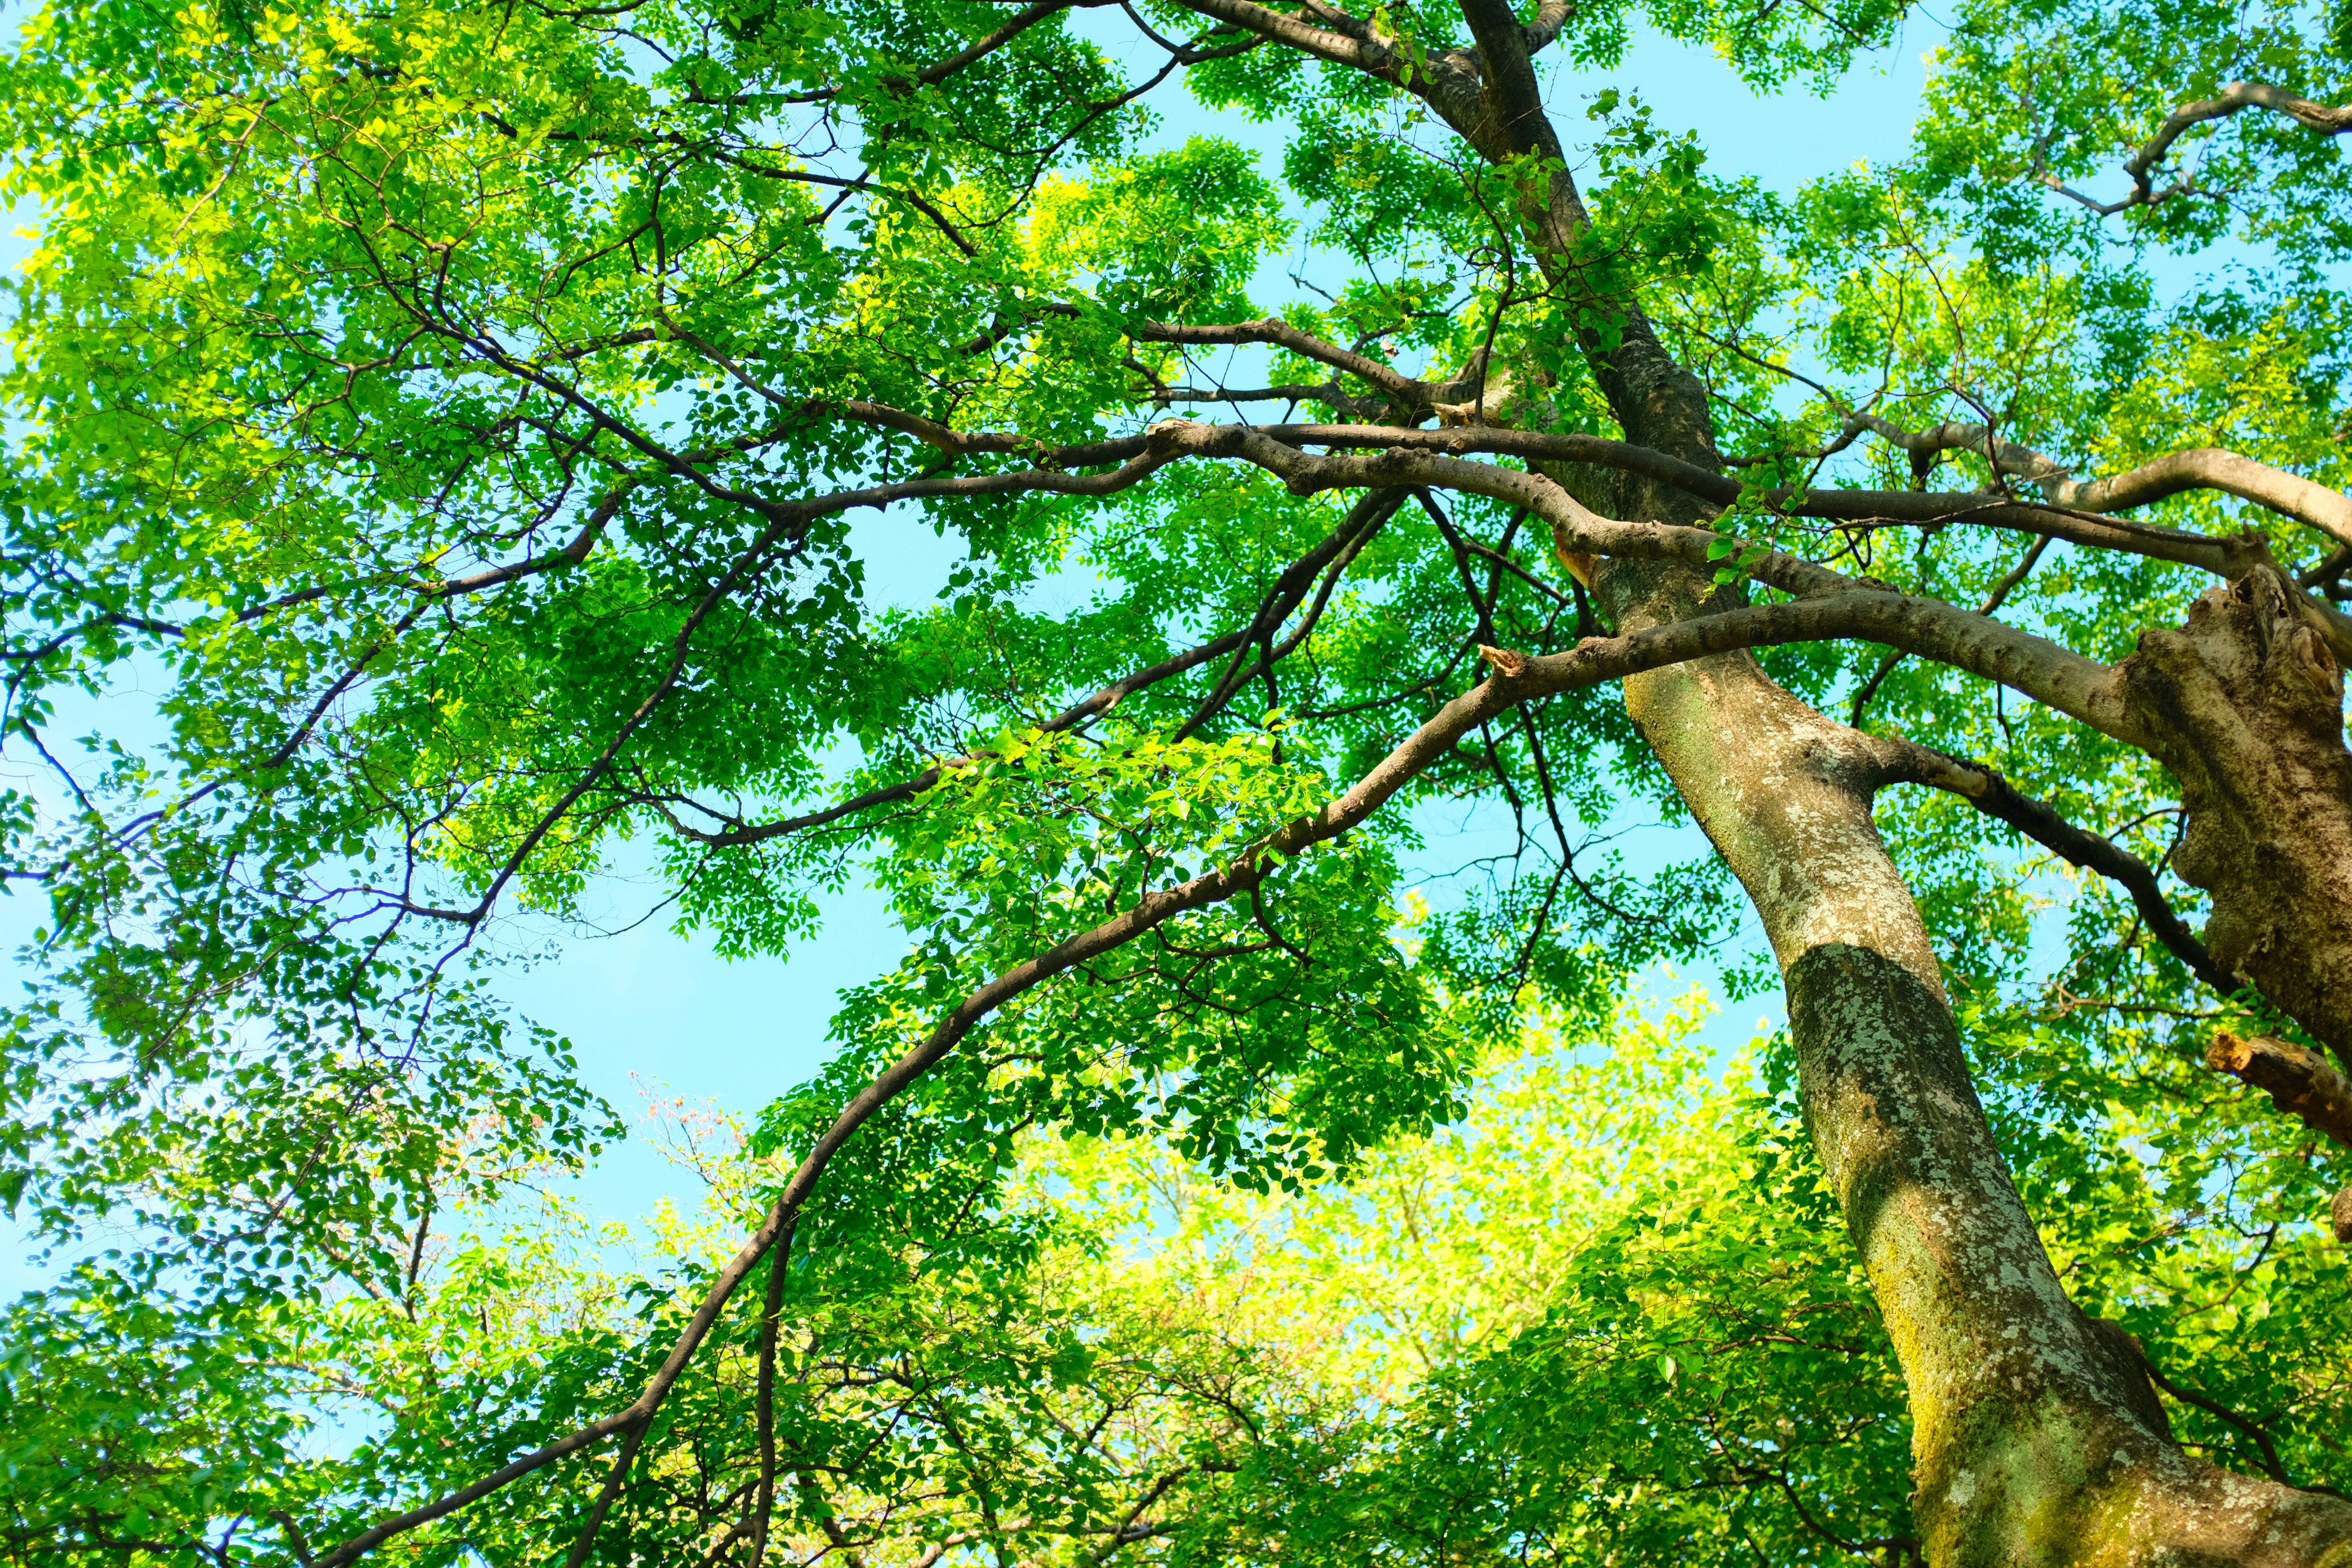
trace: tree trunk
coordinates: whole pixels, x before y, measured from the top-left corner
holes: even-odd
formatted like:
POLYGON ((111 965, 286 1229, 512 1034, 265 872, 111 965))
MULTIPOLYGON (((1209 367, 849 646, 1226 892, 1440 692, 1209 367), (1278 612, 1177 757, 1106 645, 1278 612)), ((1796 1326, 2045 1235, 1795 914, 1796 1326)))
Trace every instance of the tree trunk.
MULTIPOLYGON (((1971 1085, 1927 933, 1871 821, 1882 756, 1874 742, 1806 708, 1741 654, 1661 670, 1627 681, 1628 710, 1757 906, 1783 972, 1807 1127, 1856 1241, 1906 1377, 1914 1426, 1915 1511, 1927 1562, 1942 1565, 2225 1563, 2352 1566, 2352 1503, 2232 1475, 2188 1458, 2174 1442, 2135 1344, 2119 1328, 2086 1318, 2068 1300, 2008 1173, 1971 1085)), ((1700 584, 1654 572, 1639 582, 1621 563, 1601 572, 1602 588, 1628 629, 1692 613, 1700 584)))
POLYGON ((2342 738, 2343 678, 2317 628, 2305 622, 2298 598, 2270 568, 2261 568, 2226 587, 2213 588, 2193 602, 2186 628, 2149 631, 2121 668, 2127 711, 2144 732, 2144 745, 2179 781, 2189 823, 2173 862, 2181 877, 2213 896, 2205 944, 2221 967, 2251 979, 2264 995, 2352 1065, 2352 761, 2342 738))

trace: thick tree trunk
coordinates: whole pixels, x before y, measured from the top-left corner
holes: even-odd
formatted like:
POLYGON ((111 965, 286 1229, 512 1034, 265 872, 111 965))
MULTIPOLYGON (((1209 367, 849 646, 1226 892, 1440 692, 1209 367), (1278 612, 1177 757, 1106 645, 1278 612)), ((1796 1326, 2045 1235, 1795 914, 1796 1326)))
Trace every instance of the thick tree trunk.
MULTIPOLYGON (((2210 1563, 2352 1566, 2352 1504, 2230 1474, 2190 1459, 2178 1447, 2129 1337, 2083 1314, 2068 1300, 2009 1176, 1970 1081, 1928 936, 1871 822, 1882 751, 1872 740, 1815 713, 1770 681, 1743 655, 1643 675, 1626 683, 1629 710, 1756 905, 1783 970, 1807 1125, 1844 1212, 1906 1375, 1914 1425, 1915 1512, 1927 1561, 1939 1565, 2210 1563)), ((1603 590, 1628 627, 1693 613, 1699 584, 1622 564, 1602 571, 1603 590)))
POLYGON ((2343 679, 2317 626, 2306 623, 2299 599, 2270 568, 2263 568, 2195 600, 2185 629, 2148 631, 2121 668, 2127 709, 2147 748, 2179 780, 2189 821, 2173 864, 2181 876, 2213 897, 2206 945, 2221 967, 2243 975, 2347 1063, 2352 1063, 2352 760, 2343 737, 2343 679))

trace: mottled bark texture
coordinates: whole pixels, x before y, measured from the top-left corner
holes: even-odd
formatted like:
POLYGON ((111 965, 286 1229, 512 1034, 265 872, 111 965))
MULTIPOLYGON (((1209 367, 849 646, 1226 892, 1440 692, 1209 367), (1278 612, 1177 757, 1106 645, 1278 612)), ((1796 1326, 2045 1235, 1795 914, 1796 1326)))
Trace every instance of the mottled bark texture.
MULTIPOLYGON (((1757 906, 1783 967, 1807 1126, 1846 1216, 1906 1373, 1914 1424, 1915 1513, 1927 1562, 1938 1564, 2352 1564, 2352 1504, 2232 1475, 2189 1458, 2177 1446, 2128 1335, 2083 1315, 2067 1299, 2009 1176, 1972 1087, 1927 932, 1871 822, 1880 755, 1872 741, 1804 707, 1738 655, 1638 676, 1627 682, 1629 709, 1757 906)), ((1668 585, 1655 583, 1643 600, 1616 599, 1620 616, 1633 623, 1674 606, 1668 585)))
POLYGON ((2273 570, 2264 566, 2196 599, 2184 628, 2149 631, 2120 669, 2126 710, 2144 744, 2178 779, 2189 817, 2173 868, 2213 899, 2205 943, 2218 965, 2242 975, 2346 1061, 2352 1062, 2352 761, 2342 734, 2343 679, 2322 635, 2273 570))
POLYGON ((2245 1037, 2225 1032, 2217 1034, 2207 1049, 2207 1066, 2269 1093, 2276 1110, 2299 1118, 2305 1124, 2343 1146, 2352 1147, 2352 1082, 2317 1054, 2293 1043, 2268 1037, 2245 1037))
MULTIPOLYGON (((2244 1564, 2273 1568, 2352 1568, 2352 1503, 2223 1472, 2179 1450, 2130 1338, 2070 1303, 2009 1175, 1971 1084, 1928 935, 1871 821, 1884 757, 1877 742, 1811 710, 1769 680, 1746 654, 1651 671, 1625 681, 1630 712, 1758 909, 1784 973, 1806 1124, 1855 1239, 1906 1373, 1914 1424, 1915 1517, 1927 1562, 1948 1568, 1998 1564, 2244 1564)), ((1597 584, 1623 631, 1705 612, 1706 580, 1681 565, 1612 561, 1600 566, 1597 584)), ((2314 646, 2274 630, 2261 667, 2270 681, 2316 692, 2314 646)), ((2305 735, 2341 741, 2293 687, 2305 735)), ((2327 778, 2315 741, 2294 752, 2302 767, 2327 778)), ((2210 606, 2180 641, 2210 647, 2197 634, 2210 606)))

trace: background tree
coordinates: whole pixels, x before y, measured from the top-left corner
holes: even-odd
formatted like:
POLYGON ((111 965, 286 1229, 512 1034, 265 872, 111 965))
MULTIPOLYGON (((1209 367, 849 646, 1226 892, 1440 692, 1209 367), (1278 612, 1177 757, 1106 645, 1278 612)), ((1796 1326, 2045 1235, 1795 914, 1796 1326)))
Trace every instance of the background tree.
MULTIPOLYGON (((2342 1415, 2347 1090, 2352 1022, 2352 762, 2341 734, 2352 505, 2337 489, 2344 30, 2331 12, 1970 3, 1939 54, 1910 159, 1779 195, 1719 178, 1624 85, 1566 137, 1543 103, 1538 61, 1618 67, 1638 14, 1620 7, 1161 2, 160 8, 129 1, 27 17, 3 80, 10 192, 40 216, 10 325, 8 734, 55 782, 9 797, 11 873, 47 897, 34 995, 10 1015, 1 1193, 71 1254, 108 1226, 137 1237, 14 1309, 6 1383, 10 1549, 26 1561, 687 1560, 1192 1557, 2340 1563, 2352 1547, 2342 1415), (568 911, 628 840, 656 845, 677 920, 743 955, 814 930, 813 890, 871 878, 912 938, 901 967, 844 995, 835 1061, 710 1161, 718 1231, 667 1224, 647 1270, 607 1276, 516 1195, 611 1134, 558 1041, 501 1015, 484 933, 506 909, 568 911), (1633 976, 1723 952, 1734 989, 1765 984, 1769 950, 1790 1022, 1722 1087, 1622 1005, 1633 976), (1248 292, 1293 231, 1283 195, 1227 142, 1152 142, 1143 95, 1176 81, 1210 111, 1281 121, 1313 265, 1276 315, 1248 292), (1518 841, 1459 904, 1404 908, 1405 806, 1496 802, 1518 841), (869 616, 848 514, 901 505, 970 547, 936 606, 869 616), (162 688, 157 743, 133 713, 79 756, 51 743, 60 694, 162 688), (1637 807, 1703 827, 1714 852, 1638 874, 1593 842, 1637 807), (1364 1292, 1434 1203, 1427 1300, 1389 1321, 1364 1292), (1580 1150, 1652 1124, 1677 1130, 1632 1171, 1580 1174, 1580 1150), (1066 614, 1035 590, 1073 569, 1097 586, 1066 614), (2051 857, 2101 879, 2049 910, 2051 857), (1278 1279, 1234 1297, 1221 1273, 1257 1258, 1278 1279), (373 1409, 321 1451, 321 1408, 373 1409)), ((1828 82, 1904 19, 1864 4, 1638 13, 1766 86, 1828 82)))

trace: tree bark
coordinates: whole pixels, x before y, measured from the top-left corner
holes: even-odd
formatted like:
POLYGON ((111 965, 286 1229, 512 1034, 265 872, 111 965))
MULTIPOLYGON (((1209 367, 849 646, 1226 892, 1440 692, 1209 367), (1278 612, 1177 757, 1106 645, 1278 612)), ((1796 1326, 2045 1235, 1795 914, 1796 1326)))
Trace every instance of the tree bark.
MULTIPOLYGON (((2352 1082, 2317 1054, 2293 1043, 2266 1037, 2245 1038, 2227 1032, 2217 1034, 2208 1047, 2207 1066, 2268 1093, 2275 1110, 2299 1118, 2306 1126, 2346 1147, 2352 1147, 2352 1082)), ((2346 1184, 2334 1197, 2328 1220, 2336 1240, 2352 1245, 2352 1184, 2346 1184)))
MULTIPOLYGON (((2233 1475, 2189 1458, 2175 1442, 2135 1341, 2070 1302, 2009 1174, 1971 1083, 1929 936, 1871 817, 1884 760, 1873 740, 1804 706, 1743 652, 1658 669, 1625 681, 1628 711, 1757 908, 1783 972, 1806 1124, 1858 1247, 1906 1377, 1914 1427, 1915 1518, 1927 1561, 1943 1568, 1992 1565, 2236 1563, 2272 1568, 2352 1568, 2352 1503, 2233 1475)), ((1463 0, 1485 59, 1486 113, 1462 130, 1491 161, 1545 159, 1545 177, 1522 184, 1521 217, 1553 289, 1575 297, 1584 213, 1539 103, 1517 22, 1505 0, 1463 0)), ((1628 440, 1717 470, 1706 391, 1673 359, 1638 310, 1624 301, 1622 336, 1581 343, 1628 440)), ((1705 613, 1712 585, 1683 563, 1617 560, 1570 564, 1589 575, 1623 632, 1705 613)), ((1636 475, 1608 479, 1610 516, 1699 521, 1698 501, 1636 475)), ((2281 657, 2308 662, 2300 641, 2281 657)))
MULTIPOLYGON (((1658 670, 1626 681, 1629 710, 1757 907, 1783 972, 1807 1127, 1848 1222, 1906 1373, 1914 1424, 1915 1515, 1927 1561, 1939 1565, 2233 1563, 2305 1567, 2352 1565, 2352 1503, 2236 1476, 2191 1459, 2175 1444, 2134 1342, 2118 1328, 2087 1318, 2068 1300, 2010 1177, 1969 1078, 1928 935, 1871 820, 1884 759, 1874 741, 1803 706, 1740 654, 1658 670)), ((1598 576, 1625 630, 1694 613, 1700 582, 1609 563, 1598 576)))
POLYGON ((2352 1063, 2352 756, 2343 742, 2343 679, 2319 628, 2306 621, 2299 599, 2270 567, 2261 567, 2193 602, 2185 628, 2149 631, 2120 668, 2126 709, 2147 748, 2179 781, 2189 822, 2173 862, 2180 877, 2211 894, 2213 909, 2204 942, 2218 965, 2242 975, 2347 1063, 2352 1063))
POLYGON ((2275 1110, 2292 1115, 2339 1144, 2352 1149, 2352 1081, 2326 1063, 2321 1057, 2290 1042, 2266 1037, 2243 1037, 2227 1032, 2217 1034, 2208 1047, 2207 1066, 2269 1093, 2275 1110))

